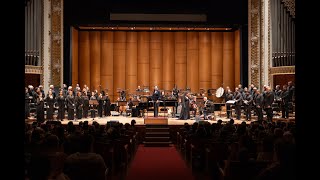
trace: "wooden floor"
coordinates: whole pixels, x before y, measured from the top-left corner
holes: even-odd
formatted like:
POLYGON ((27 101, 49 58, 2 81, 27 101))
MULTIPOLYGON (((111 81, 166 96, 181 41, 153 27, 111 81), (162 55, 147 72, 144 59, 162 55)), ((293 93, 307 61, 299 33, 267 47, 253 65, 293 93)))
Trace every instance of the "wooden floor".
MULTIPOLYGON (((97 123, 104 125, 109 121, 118 121, 124 124, 129 123, 130 124, 133 119, 136 121, 136 125, 144 125, 144 118, 140 117, 133 117, 121 115, 119 116, 115 116, 101 117, 103 118, 98 117, 93 119, 94 118, 83 118, 79 120, 70 120, 65 119, 65 120, 60 122, 63 124, 68 124, 69 121, 73 121, 73 124, 78 125, 80 121, 89 121, 89 124, 92 124, 93 121, 99 122, 97 123)), ((177 118, 168 117, 168 125, 182 125, 185 123, 192 124, 197 121, 193 118, 186 120, 180 120, 177 118)), ((224 122, 226 122, 230 120, 229 118, 228 120, 224 112, 216 111, 215 114, 216 118, 213 120, 205 120, 211 123, 215 123, 220 119, 224 122)), ((239 124, 243 122, 244 121, 248 124, 252 122, 257 120, 257 116, 252 116, 252 120, 250 121, 245 121, 245 117, 243 114, 240 120, 236 119, 234 113, 232 118, 233 118, 235 122, 235 124, 239 124)), ((273 119, 274 121, 278 121, 278 120, 287 122, 291 121, 295 121, 295 117, 291 115, 288 119, 284 119, 280 117, 282 116, 274 116, 273 119)), ((26 123, 31 123, 37 120, 35 118, 31 117, 32 118, 26 119, 26 123)), ((159 114, 159 116, 163 116, 163 114, 159 114)), ((148 114, 148 116, 152 115, 153 114, 148 114)), ((266 119, 265 114, 264 117, 266 119)))

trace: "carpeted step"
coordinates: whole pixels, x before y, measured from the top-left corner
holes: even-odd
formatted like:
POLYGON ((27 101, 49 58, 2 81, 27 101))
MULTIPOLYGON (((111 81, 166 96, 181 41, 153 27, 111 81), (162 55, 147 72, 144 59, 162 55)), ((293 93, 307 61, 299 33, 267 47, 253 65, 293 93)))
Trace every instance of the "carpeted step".
POLYGON ((169 132, 170 129, 169 128, 165 128, 157 127, 155 128, 146 128, 146 132, 169 132))
POLYGON ((169 147, 172 142, 171 141, 163 142, 147 142, 145 141, 143 142, 145 147, 169 147))
POLYGON ((168 142, 170 139, 170 137, 145 137, 145 142, 168 142))
POLYGON ((145 135, 145 137, 170 137, 170 133, 168 132, 146 132, 145 135))

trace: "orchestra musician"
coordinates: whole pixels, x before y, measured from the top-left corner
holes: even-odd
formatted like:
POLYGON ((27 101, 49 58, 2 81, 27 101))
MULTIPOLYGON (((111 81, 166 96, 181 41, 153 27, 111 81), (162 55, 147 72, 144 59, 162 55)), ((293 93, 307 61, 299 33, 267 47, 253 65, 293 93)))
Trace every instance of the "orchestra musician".
POLYGON ((202 113, 205 121, 206 120, 208 119, 209 112, 212 105, 212 103, 205 95, 203 98, 204 104, 204 108, 203 106, 202 113))
POLYGON ((263 101, 264 110, 266 111, 267 116, 267 120, 268 122, 272 122, 273 114, 272 105, 274 101, 274 95, 269 86, 266 87, 265 95, 263 101))
POLYGON ((175 99, 178 99, 179 94, 179 90, 177 88, 176 84, 175 84, 173 89, 172 92, 173 97, 175 97, 175 99))
POLYGON ((120 101, 126 101, 126 94, 124 90, 123 89, 120 93, 120 101))
POLYGON ((154 106, 154 117, 158 117, 159 102, 160 96, 160 92, 157 85, 156 87, 155 85, 154 90, 152 97, 153 102, 154 106))
POLYGON ((194 117, 196 117, 197 110, 198 108, 197 101, 197 97, 195 96, 193 96, 191 101, 190 104, 190 111, 194 111, 193 112, 194 117))
POLYGON ((83 100, 81 91, 79 91, 78 90, 77 95, 75 98, 75 102, 76 116, 77 119, 82 119, 83 109, 83 100))
POLYGON ((36 106, 37 122, 41 122, 40 123, 44 122, 44 98, 41 91, 39 87, 37 88, 36 89, 36 106))
POLYGON ((47 111, 46 119, 49 120, 53 120, 54 109, 55 97, 54 97, 52 89, 50 89, 49 88, 48 93, 45 100, 46 102, 47 108, 46 113, 47 111))
POLYGON ((181 97, 181 111, 179 119, 181 120, 185 120, 190 119, 190 106, 189 108, 190 104, 189 106, 190 102, 189 97, 188 98, 187 92, 184 92, 182 96, 181 97))
POLYGON ((251 91, 246 91, 246 93, 244 99, 245 110, 246 120, 250 121, 251 119, 251 111, 253 102, 253 98, 250 92, 251 91))
POLYGON ((66 97, 64 95, 64 89, 60 89, 59 94, 56 98, 57 106, 58 104, 58 114, 57 119, 60 119, 62 122, 65 117, 65 103, 66 97))
POLYGON ((290 98, 288 89, 287 85, 283 85, 283 90, 281 94, 281 101, 282 99, 281 103, 282 117, 282 118, 286 118, 285 119, 289 118, 289 106, 290 98))
MULTIPOLYGON (((243 102, 243 98, 242 93, 241 93, 239 88, 235 88, 235 93, 234 97, 235 103, 235 111, 237 116, 236 117, 237 120, 240 120, 241 116, 241 107, 243 102)), ((240 88, 240 85, 239 86, 240 88)))
POLYGON ((143 91, 140 86, 139 84, 136 90, 136 92, 142 92, 143 91))
POLYGON ((74 120, 74 116, 75 102, 75 98, 73 94, 74 93, 72 89, 70 91, 69 89, 69 94, 66 99, 67 105, 68 116, 68 120, 74 120))
POLYGON ((258 117, 258 122, 261 123, 262 123, 263 119, 263 114, 262 110, 263 104, 263 98, 264 98, 260 91, 260 90, 257 89, 256 92, 256 96, 254 100, 254 104, 256 108, 254 109, 256 109, 256 113, 258 117))

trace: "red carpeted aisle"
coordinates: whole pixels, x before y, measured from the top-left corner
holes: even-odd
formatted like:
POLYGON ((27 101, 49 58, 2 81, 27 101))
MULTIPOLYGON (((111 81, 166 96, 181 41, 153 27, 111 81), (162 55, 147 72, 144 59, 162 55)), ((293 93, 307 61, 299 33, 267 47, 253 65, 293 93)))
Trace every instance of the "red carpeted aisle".
POLYGON ((126 180, 140 180, 144 179, 159 180, 167 180, 175 178, 179 179, 188 180, 194 180, 191 169, 187 167, 186 163, 181 157, 175 148, 176 147, 149 147, 139 146, 136 154, 134 159, 129 168, 126 180))

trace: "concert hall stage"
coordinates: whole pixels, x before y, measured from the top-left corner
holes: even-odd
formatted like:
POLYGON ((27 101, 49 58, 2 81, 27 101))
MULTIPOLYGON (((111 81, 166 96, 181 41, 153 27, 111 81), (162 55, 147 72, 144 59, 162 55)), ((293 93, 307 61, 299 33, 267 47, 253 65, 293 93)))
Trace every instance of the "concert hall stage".
MULTIPOLYGON (((100 118, 98 117, 93 119, 91 118, 83 118, 79 120, 69 120, 65 119, 65 120, 60 122, 63 124, 68 124, 69 121, 72 121, 76 126, 81 121, 89 121, 89 124, 92 124, 93 121, 99 122, 97 123, 104 125, 109 121, 118 121, 123 124, 128 123, 130 124, 133 119, 136 121, 136 125, 145 125, 145 119, 141 117, 120 116, 107 116, 109 117, 104 117, 100 118)), ((168 121, 168 125, 182 125, 185 123, 192 124, 197 121, 193 118, 186 120, 180 120, 177 118, 170 118, 169 116, 168 121)), ((212 120, 204 120, 209 122, 210 123, 217 123, 217 120, 221 119, 224 123, 225 122, 229 121, 224 114, 220 115, 220 111, 215 111, 216 119, 212 120)), ((276 116, 272 119, 275 121, 279 120, 282 121, 295 121, 295 117, 291 117, 288 119, 284 119, 276 116)), ((242 116, 241 120, 236 120, 235 116, 233 118, 235 122, 235 124, 239 124, 241 123, 245 120, 243 116, 242 116)), ((254 121, 256 121, 256 117, 254 116, 253 116, 251 121, 245 121, 248 124, 254 121)), ((37 121, 33 118, 29 118, 26 122, 31 123, 35 121, 37 121)), ((163 116, 159 116, 159 118, 163 118, 163 116)))

